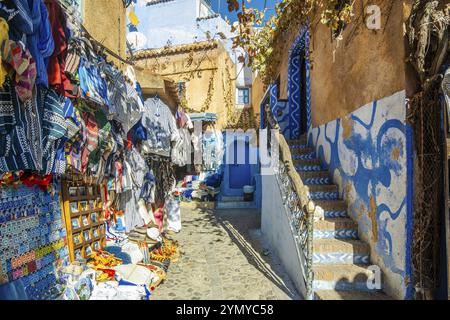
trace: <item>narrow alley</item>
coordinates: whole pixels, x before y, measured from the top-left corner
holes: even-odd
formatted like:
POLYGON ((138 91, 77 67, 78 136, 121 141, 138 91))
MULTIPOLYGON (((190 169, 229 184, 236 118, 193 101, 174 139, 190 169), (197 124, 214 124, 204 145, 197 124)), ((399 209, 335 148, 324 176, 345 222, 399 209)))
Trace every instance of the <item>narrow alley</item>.
POLYGON ((170 277, 153 293, 151 300, 295 300, 301 298, 278 259, 266 246, 260 232, 260 213, 256 210, 249 209, 221 210, 198 208, 191 204, 182 205, 183 230, 173 237, 179 242, 180 256, 178 260, 172 262, 169 268, 170 277))
POLYGON ((226 300, 223 306, 252 315, 273 315, 256 312, 256 308, 295 305, 317 300, 450 300, 450 0, 0 0, 0 300, 141 301, 147 306, 169 304, 168 313, 183 305, 180 315, 194 305, 202 311, 217 300, 226 300))

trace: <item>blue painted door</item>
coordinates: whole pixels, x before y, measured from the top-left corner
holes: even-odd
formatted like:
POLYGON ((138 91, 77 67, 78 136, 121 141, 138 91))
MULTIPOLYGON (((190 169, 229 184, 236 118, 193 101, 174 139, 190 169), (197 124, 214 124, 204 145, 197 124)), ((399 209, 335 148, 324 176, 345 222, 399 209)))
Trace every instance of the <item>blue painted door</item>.
MULTIPOLYGON (((249 162, 249 143, 245 141, 245 164, 236 164, 238 159, 237 152, 235 152, 234 157, 234 164, 229 165, 230 174, 229 183, 229 187, 232 189, 239 189, 243 188, 243 186, 251 184, 251 168, 249 162)), ((237 141, 235 141, 234 150, 238 150, 237 141)))

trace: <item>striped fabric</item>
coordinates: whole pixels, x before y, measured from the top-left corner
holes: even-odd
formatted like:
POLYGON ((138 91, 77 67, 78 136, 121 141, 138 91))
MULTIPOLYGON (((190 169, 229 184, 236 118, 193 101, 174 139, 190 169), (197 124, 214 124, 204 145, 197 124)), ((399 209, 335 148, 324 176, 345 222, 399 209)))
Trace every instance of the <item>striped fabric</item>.
POLYGON ((102 72, 105 74, 107 86, 109 103, 108 116, 109 119, 113 119, 117 112, 117 108, 121 107, 126 105, 127 93, 127 88, 125 84, 126 82, 124 77, 121 72, 120 72, 105 62, 103 62, 100 67, 102 72))
POLYGON ((81 155, 81 173, 85 173, 88 167, 90 154, 98 147, 98 141, 99 129, 97 124, 93 115, 89 113, 84 113, 82 117, 84 122, 83 135, 83 140, 84 144, 81 155))
POLYGON ((0 89, 1 104, 0 117, 0 172, 9 172, 23 170, 40 170, 39 154, 40 142, 40 131, 41 133, 39 114, 36 109, 37 103, 34 99, 28 101, 23 105, 18 97, 13 84, 8 78, 3 89, 0 89), (12 106, 13 114, 10 111, 12 106), (15 125, 10 124, 15 123, 15 125))
POLYGON ((105 80, 101 76, 99 70, 95 64, 90 62, 83 57, 82 56, 80 63, 79 70, 80 84, 81 92, 84 98, 100 105, 109 105, 107 94, 107 86, 105 80))
POLYGON ((43 139, 43 174, 49 174, 54 170, 57 153, 60 141, 67 133, 67 126, 64 109, 65 105, 65 99, 53 90, 41 87, 40 90, 43 118, 42 116, 43 139))

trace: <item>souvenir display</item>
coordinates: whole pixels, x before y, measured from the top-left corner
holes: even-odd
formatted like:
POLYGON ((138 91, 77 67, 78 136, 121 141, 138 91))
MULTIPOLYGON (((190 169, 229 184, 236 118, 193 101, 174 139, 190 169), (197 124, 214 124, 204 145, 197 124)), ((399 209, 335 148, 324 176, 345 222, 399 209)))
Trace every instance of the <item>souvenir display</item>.
MULTIPOLYGON (((0 141, 0 298, 43 299, 89 300, 92 296, 99 298, 107 288, 114 297, 148 299, 152 290, 163 280, 153 261, 174 261, 177 253, 176 244, 164 238, 165 211, 169 212, 170 228, 178 232, 181 228, 180 210, 173 193, 176 183, 173 165, 183 166, 187 163, 191 143, 182 128, 194 128, 181 108, 173 110, 172 101, 180 101, 176 94, 170 93, 170 99, 153 96, 144 100, 141 87, 137 81, 132 67, 128 66, 127 75, 111 61, 111 51, 91 36, 78 17, 76 0, 43 0, 15 1, 0 1, 0 141), (112 243, 120 248, 127 243, 136 246, 139 254, 133 256, 134 262, 146 265, 138 266, 105 251, 112 243), (135 268, 148 274, 145 283, 136 282, 135 268), (113 267, 121 267, 122 272, 116 273, 113 267), (96 281, 109 285, 100 287, 96 281)), ((125 1, 125 7, 136 1, 125 1)))
MULTIPOLYGON (((24 186, 16 187, 2 187, 0 194, 0 240, 0 283, 13 290, 23 290, 27 299, 35 300, 56 298, 61 293, 57 287, 55 264, 68 258, 68 252, 65 246, 66 236, 66 231, 63 223, 57 183, 52 191, 44 191, 37 186, 31 187, 24 186)), ((2 295, 5 291, 1 290, 0 299, 6 299, 2 295)))
MULTIPOLYGON (((74 214, 71 208, 72 204, 75 203, 80 209, 80 213, 84 214, 80 217, 82 224, 83 231, 82 234, 82 238, 80 242, 75 242, 75 238, 69 238, 68 244, 71 260, 72 261, 77 261, 76 254, 80 249, 84 247, 78 254, 81 258, 87 258, 87 251, 92 252, 90 245, 93 241, 97 241, 99 244, 99 249, 103 248, 106 244, 105 234, 101 232, 101 223, 103 215, 103 209, 95 206, 95 199, 97 199, 100 189, 100 185, 83 185, 82 176, 78 174, 72 174, 71 176, 72 180, 66 179, 62 181, 62 197, 64 210, 64 214, 67 219, 74 219, 74 214), (78 200, 75 202, 71 202, 71 198, 68 191, 75 186, 77 186, 78 192, 78 200), (83 192, 79 190, 86 190, 90 192, 83 192)), ((67 225, 67 230, 68 234, 71 234, 75 228, 73 225, 67 225)))

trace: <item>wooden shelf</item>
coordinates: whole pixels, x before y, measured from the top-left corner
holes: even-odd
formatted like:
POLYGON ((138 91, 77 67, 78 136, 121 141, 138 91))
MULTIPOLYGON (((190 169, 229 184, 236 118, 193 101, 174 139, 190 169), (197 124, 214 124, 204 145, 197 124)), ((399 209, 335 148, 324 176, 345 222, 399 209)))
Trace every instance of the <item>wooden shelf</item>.
POLYGON ((99 208, 104 206, 100 194, 101 186, 93 184, 86 184, 79 181, 71 181, 66 179, 62 181, 62 195, 63 209, 65 220, 70 258, 72 262, 75 260, 75 251, 80 250, 84 257, 84 248, 98 241, 100 242, 100 249, 103 249, 106 243, 104 240, 106 237, 105 233, 100 231, 100 228, 104 222, 103 209, 99 208), (95 201, 95 208, 72 213, 70 206, 70 204, 76 202, 79 210, 81 208, 79 203, 85 201, 89 207, 89 201, 95 201), (79 218, 87 215, 89 224, 73 229, 72 224, 72 219, 79 219, 80 226, 83 220, 79 218), (83 233, 89 230, 90 236, 93 236, 93 231, 97 228, 99 236, 93 238, 85 242, 83 233), (79 195, 80 187, 85 189, 87 193, 88 188, 93 188, 93 195, 79 195), (75 244, 73 240, 73 235, 81 234, 83 242, 75 244), (77 189, 78 196, 69 196, 69 188, 75 188, 76 186, 77 189), (91 213, 96 213, 99 220, 98 222, 91 222, 91 213))

